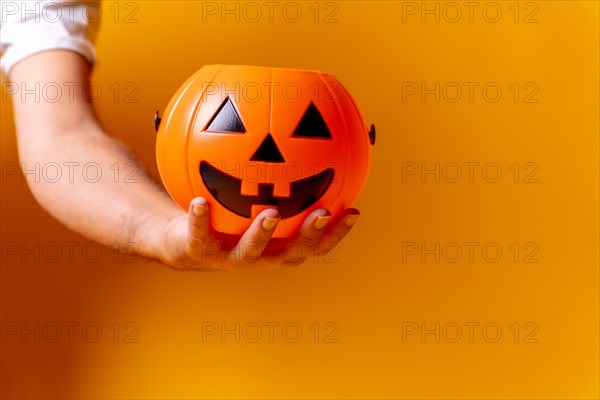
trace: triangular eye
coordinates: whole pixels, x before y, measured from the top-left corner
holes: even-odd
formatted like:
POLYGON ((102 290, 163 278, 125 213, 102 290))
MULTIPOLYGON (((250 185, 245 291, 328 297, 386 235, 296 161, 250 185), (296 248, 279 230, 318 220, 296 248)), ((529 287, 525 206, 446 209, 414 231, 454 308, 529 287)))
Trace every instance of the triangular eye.
POLYGON ((330 139, 332 138, 329 130, 323 118, 313 103, 311 103, 292 136, 297 137, 304 137, 323 138, 330 139))
POLYGON ((222 132, 245 133, 246 131, 244 126, 229 96, 221 105, 209 123, 205 131, 212 132, 222 132))

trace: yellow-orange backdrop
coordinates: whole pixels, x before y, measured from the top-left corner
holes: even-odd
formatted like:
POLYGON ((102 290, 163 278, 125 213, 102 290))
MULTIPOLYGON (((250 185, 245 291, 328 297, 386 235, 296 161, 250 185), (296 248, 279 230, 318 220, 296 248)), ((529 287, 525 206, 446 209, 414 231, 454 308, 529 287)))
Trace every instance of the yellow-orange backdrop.
POLYGON ((96 262, 92 244, 58 224, 36 204, 21 177, 11 172, 17 157, 10 99, 2 98, 2 189, 1 198, 2 270, 2 397, 16 398, 598 398, 598 108, 598 1, 480 2, 403 2, 397 1, 272 2, 105 1, 96 43, 99 56, 92 79, 102 92, 95 105, 107 132, 128 144, 155 177, 153 115, 188 76, 205 64, 247 64, 323 70, 333 73, 355 96, 367 121, 377 124, 378 133, 369 180, 356 205, 364 215, 334 256, 288 270, 251 273, 179 273, 155 263, 127 261, 123 256, 104 249, 96 262), (239 323, 239 344, 234 333, 210 335, 208 329, 235 329, 239 323))

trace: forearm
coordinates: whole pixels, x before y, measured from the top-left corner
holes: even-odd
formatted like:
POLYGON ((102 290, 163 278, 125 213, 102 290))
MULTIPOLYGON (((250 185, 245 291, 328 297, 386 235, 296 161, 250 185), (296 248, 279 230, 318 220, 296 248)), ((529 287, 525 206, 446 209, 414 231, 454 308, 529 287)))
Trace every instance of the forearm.
POLYGON ((140 253, 157 258, 159 252, 157 231, 175 216, 183 213, 156 185, 138 165, 125 147, 102 133, 82 132, 77 130, 62 135, 53 142, 44 144, 45 150, 41 152, 33 151, 22 152, 21 161, 26 169, 30 171, 35 168, 35 163, 39 163, 41 169, 53 170, 48 165, 55 162, 60 168, 60 178, 50 180, 42 174, 42 179, 35 179, 35 174, 25 174, 32 192, 43 208, 68 227, 95 241, 108 245, 134 243, 134 248, 139 248, 140 253), (86 135, 85 141, 80 140, 80 135, 86 135))
POLYGON ((138 164, 125 146, 104 133, 95 118, 91 107, 84 98, 82 89, 87 87, 87 64, 75 54, 68 52, 48 52, 34 56, 15 66, 11 78, 14 83, 34 87, 38 81, 42 87, 49 82, 76 82, 73 99, 65 96, 55 103, 47 102, 42 98, 40 102, 23 102, 18 98, 13 99, 20 158, 26 170, 36 169, 36 163, 42 168, 56 162, 61 173, 58 179, 35 179, 35 174, 26 174, 28 183, 35 197, 43 207, 66 226, 94 240, 107 245, 134 243, 141 253, 153 257, 159 257, 160 247, 158 231, 173 218, 183 213, 163 190, 159 188, 138 164), (60 63, 55 64, 56 55, 60 57, 60 63))

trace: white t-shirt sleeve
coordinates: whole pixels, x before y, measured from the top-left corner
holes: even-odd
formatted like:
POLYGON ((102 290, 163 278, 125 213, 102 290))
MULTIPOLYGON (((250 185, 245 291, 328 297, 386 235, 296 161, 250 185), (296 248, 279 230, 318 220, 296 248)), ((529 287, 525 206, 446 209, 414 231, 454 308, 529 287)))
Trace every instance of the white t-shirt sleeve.
POLYGON ((90 63, 94 63, 96 57, 93 44, 89 39, 86 34, 89 23, 86 4, 81 1, 62 1, 50 0, 34 1, 28 0, 18 1, 0 0, 0 68, 8 76, 13 66, 18 62, 36 53, 54 49, 64 49, 76 52, 85 57, 90 63))

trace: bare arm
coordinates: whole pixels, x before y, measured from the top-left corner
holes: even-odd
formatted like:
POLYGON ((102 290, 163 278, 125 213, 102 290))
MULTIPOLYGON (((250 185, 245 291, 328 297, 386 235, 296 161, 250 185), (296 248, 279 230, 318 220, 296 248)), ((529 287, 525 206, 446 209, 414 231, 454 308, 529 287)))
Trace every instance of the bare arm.
POLYGON ((31 170, 36 162, 43 166, 50 162, 58 163, 62 168, 63 174, 58 182, 53 183, 42 180, 36 183, 31 175, 27 175, 29 185, 37 201, 55 217, 70 228, 92 239, 104 244, 134 242, 143 254, 155 257, 159 254, 160 248, 155 230, 182 212, 140 167, 135 177, 139 183, 125 183, 121 178, 116 183, 109 167, 115 163, 122 167, 128 163, 135 162, 130 153, 124 146, 104 133, 94 116, 92 108, 83 96, 83 91, 87 86, 90 71, 87 62, 74 52, 57 50, 40 53, 30 57, 17 64, 12 71, 11 80, 32 89, 38 81, 42 87, 48 82, 57 82, 62 88, 67 81, 74 89, 74 98, 64 95, 55 103, 44 101, 35 102, 31 95, 22 102, 19 96, 13 98, 20 161, 31 170), (71 183, 64 163, 76 163, 78 172, 85 165, 92 162, 99 164, 102 174, 100 180, 85 179, 82 173, 73 173, 71 183))
MULTIPOLYGON (((137 183, 128 183, 115 179, 110 167, 116 163, 122 168, 127 164, 136 162, 127 148, 119 142, 105 134, 95 117, 91 106, 83 95, 88 84, 90 71, 87 62, 78 54, 63 50, 53 50, 34 55, 16 64, 11 72, 11 82, 33 88, 38 82, 43 87, 46 83, 55 82, 62 86, 66 83, 74 87, 74 98, 64 96, 55 102, 43 101, 35 102, 31 96, 22 101, 20 97, 13 98, 20 160, 30 169, 38 162, 41 166, 52 162, 61 165, 76 165, 80 167, 93 162, 98 164, 103 174, 98 181, 83 178, 83 174, 65 174, 55 183, 34 180, 28 175, 28 183, 37 201, 50 213, 69 228, 100 243, 108 245, 134 243, 141 254, 156 258, 169 265, 185 268, 210 268, 227 269, 256 261, 256 254, 250 255, 238 253, 249 241, 258 245, 253 247, 264 250, 279 219, 277 210, 265 210, 258 216, 235 248, 218 254, 213 250, 221 245, 210 234, 206 199, 194 198, 186 215, 170 198, 140 167, 135 176, 137 183), (203 252, 210 248, 210 258, 203 252)), ((319 251, 319 243, 322 238, 327 240, 327 250, 342 239, 358 217, 358 211, 353 209, 346 210, 339 223, 323 236, 330 217, 327 210, 315 210, 306 220, 296 241, 307 253, 319 251)), ((271 263, 284 264, 285 260, 271 258, 271 263)))

